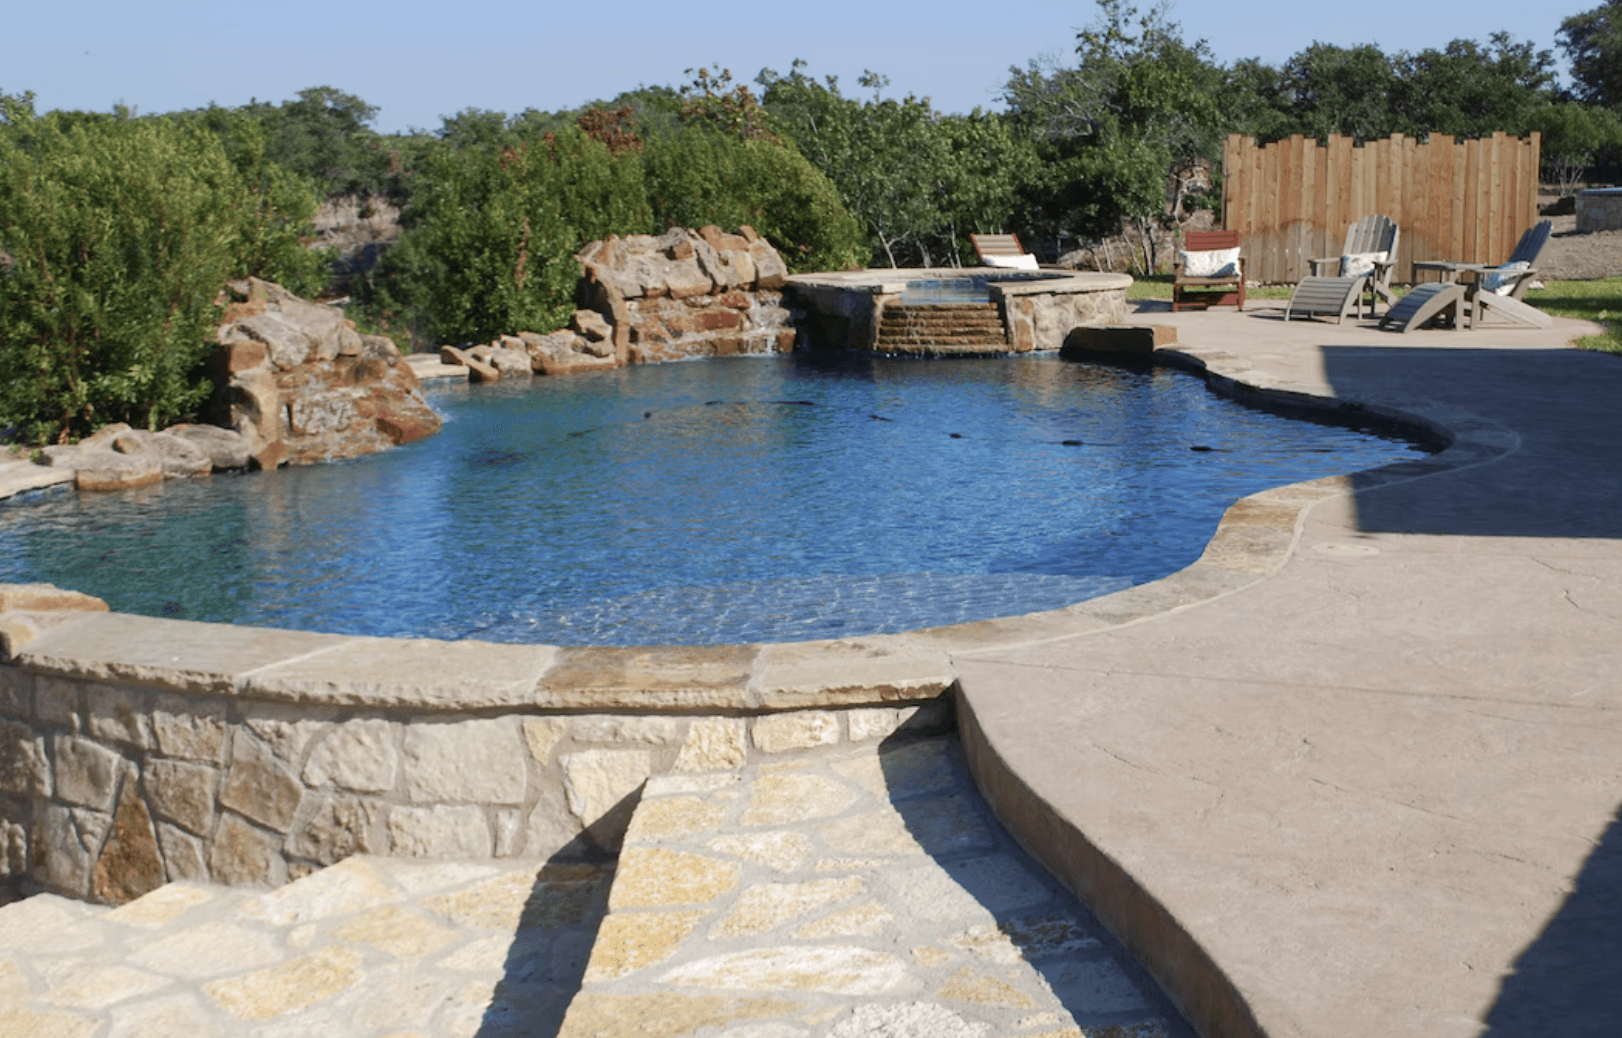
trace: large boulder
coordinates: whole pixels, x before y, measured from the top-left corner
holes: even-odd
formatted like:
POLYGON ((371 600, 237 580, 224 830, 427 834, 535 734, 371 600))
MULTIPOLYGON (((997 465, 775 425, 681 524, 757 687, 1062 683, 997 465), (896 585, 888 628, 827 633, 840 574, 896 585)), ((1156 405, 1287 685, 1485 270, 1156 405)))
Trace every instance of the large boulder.
POLYGON ((566 329, 546 335, 521 331, 519 338, 524 342, 534 371, 549 376, 583 371, 612 369, 620 366, 610 342, 589 340, 573 331, 566 329))
POLYGON ((178 424, 162 431, 165 436, 177 438, 191 444, 208 457, 213 471, 223 471, 248 468, 251 457, 250 445, 246 436, 237 431, 216 426, 200 424, 178 424))
POLYGON ((546 349, 549 359, 538 362, 537 370, 578 369, 567 357, 583 351, 606 357, 610 340, 619 363, 649 362, 744 353, 769 353, 792 350, 794 342, 789 313, 780 296, 787 277, 787 266, 774 248, 747 225, 731 234, 709 225, 698 230, 673 229, 662 235, 634 235, 591 243, 577 255, 585 271, 580 293, 590 309, 577 314, 571 324, 576 343, 567 348, 560 344, 546 349))
POLYGON ((421 385, 393 342, 386 337, 360 334, 339 308, 303 300, 275 284, 251 278, 229 285, 232 300, 216 333, 220 346, 215 366, 225 380, 232 427, 246 439, 251 462, 266 469, 283 463, 302 464, 372 453, 437 432, 441 422, 421 393, 421 385))

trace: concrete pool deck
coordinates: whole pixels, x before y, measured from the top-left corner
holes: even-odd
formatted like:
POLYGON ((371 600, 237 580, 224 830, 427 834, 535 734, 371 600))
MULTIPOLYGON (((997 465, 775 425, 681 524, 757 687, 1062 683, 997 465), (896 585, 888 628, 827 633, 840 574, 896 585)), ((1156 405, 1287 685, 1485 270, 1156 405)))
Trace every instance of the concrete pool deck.
POLYGON ((1613 1035, 1622 1023, 1622 823, 1622 637, 1622 434, 1614 415, 1622 393, 1622 359, 1563 348, 1590 326, 1559 320, 1551 331, 1385 333, 1366 326, 1284 321, 1275 309, 1137 314, 1137 320, 1176 326, 1182 346, 1218 373, 1254 386, 1405 411, 1502 447, 1497 455, 1408 481, 1351 480, 1352 492, 1304 508, 1288 558, 1275 573, 1215 600, 1127 625, 1027 644, 955 651, 961 732, 977 777, 1004 825, 1098 912, 1208 1036, 1613 1035))

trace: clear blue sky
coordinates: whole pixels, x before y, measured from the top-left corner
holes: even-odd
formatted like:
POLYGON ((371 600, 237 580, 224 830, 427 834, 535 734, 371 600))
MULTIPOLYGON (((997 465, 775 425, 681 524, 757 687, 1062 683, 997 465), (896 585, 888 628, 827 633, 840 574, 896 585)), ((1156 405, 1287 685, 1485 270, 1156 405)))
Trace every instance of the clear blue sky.
MULTIPOLYGON (((889 75, 892 93, 928 95, 943 112, 993 106, 1008 69, 1048 51, 1069 55, 1077 28, 1093 21, 1097 7, 1086 0, 817 0, 806 3, 686 3, 679 0, 469 0, 457 3, 285 0, 281 3, 20 1, 6 10, 0 40, 0 91, 35 90, 39 107, 102 110, 123 102, 145 112, 290 99, 301 87, 329 84, 380 107, 377 130, 437 129, 441 117, 469 107, 506 111, 565 109, 642 85, 681 85, 686 68, 719 63, 747 82, 764 66, 784 71, 799 56, 816 76, 836 74, 850 93, 864 68, 889 75)), ((1600 0, 1528 4, 1521 0, 1379 0, 1315 5, 1294 0, 1182 1, 1170 13, 1189 39, 1206 38, 1220 61, 1253 56, 1277 64, 1316 40, 1345 45, 1374 42, 1388 52, 1441 47, 1454 38, 1484 39, 1498 29, 1550 49, 1562 18, 1600 5, 1600 0)))

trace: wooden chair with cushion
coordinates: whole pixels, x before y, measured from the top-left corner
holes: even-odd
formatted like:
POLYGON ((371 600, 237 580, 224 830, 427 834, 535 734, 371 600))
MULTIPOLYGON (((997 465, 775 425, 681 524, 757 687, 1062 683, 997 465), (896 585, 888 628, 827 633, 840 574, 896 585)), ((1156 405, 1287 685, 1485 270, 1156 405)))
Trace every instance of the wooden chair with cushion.
POLYGON ((1508 260, 1499 266, 1458 261, 1420 261, 1413 264, 1416 275, 1421 271, 1435 271, 1441 280, 1417 285, 1381 319, 1381 326, 1404 332, 1435 322, 1448 322, 1455 328, 1502 325, 1539 328, 1552 327, 1550 316, 1522 301, 1527 288, 1537 279, 1536 262, 1552 231, 1552 220, 1543 220, 1526 230, 1508 260))
POLYGON ((1347 227, 1341 255, 1334 257, 1308 259, 1312 277, 1364 277, 1368 279, 1364 289, 1368 294, 1369 316, 1373 317, 1378 300, 1383 299, 1389 307, 1396 299, 1391 283, 1400 236, 1398 226, 1386 215, 1374 214, 1362 218, 1347 227))
POLYGON ((1383 298, 1390 308, 1396 299, 1391 283, 1400 234, 1396 224, 1384 215, 1370 215, 1348 226, 1341 256, 1307 259, 1311 274, 1298 283, 1285 310, 1285 320, 1300 316, 1334 317, 1338 324, 1348 315, 1361 316, 1363 298, 1367 295, 1370 318, 1375 317, 1378 301, 1383 298))
POLYGON ((1026 251, 1015 234, 971 234, 970 237, 982 265, 1003 268, 1037 270, 1039 266, 1035 256, 1026 251))
POLYGON ((1246 297, 1246 286, 1240 249, 1240 236, 1238 230, 1187 231, 1184 247, 1174 268, 1172 310, 1177 311, 1232 305, 1242 312, 1246 297))

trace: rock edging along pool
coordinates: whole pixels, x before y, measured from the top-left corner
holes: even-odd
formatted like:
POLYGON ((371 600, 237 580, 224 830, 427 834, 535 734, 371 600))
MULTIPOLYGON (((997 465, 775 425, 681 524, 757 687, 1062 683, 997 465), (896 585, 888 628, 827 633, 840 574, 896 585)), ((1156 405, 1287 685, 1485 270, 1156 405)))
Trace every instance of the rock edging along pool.
POLYGON ((440 436, 385 454, 332 465, 0 507, 0 580, 48 582, 103 597, 117 610, 155 616, 367 635, 567 644, 729 644, 893 633, 1058 608, 1170 574, 1197 559, 1228 503, 1255 490, 1413 454, 1413 446, 1239 407, 1182 373, 1036 357, 930 361, 796 355, 626 369, 516 385, 452 386, 432 391, 447 420, 440 436))

